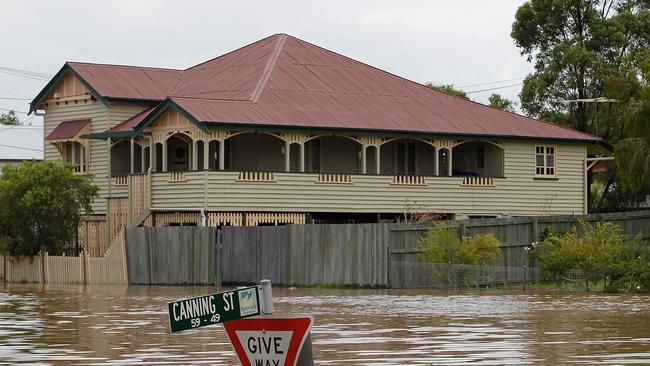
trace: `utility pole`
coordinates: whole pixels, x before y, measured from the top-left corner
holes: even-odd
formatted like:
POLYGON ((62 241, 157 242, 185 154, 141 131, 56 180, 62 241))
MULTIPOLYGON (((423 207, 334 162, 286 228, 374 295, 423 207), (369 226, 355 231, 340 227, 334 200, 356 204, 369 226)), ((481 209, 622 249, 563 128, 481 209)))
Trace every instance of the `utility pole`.
MULTIPOLYGON (((594 131, 597 136, 598 134, 598 103, 610 103, 610 107, 612 103, 618 103, 618 99, 611 99, 604 97, 598 97, 594 98, 585 98, 577 99, 561 100, 557 100, 557 102, 562 103, 568 104, 577 103, 575 104, 582 103, 594 103, 594 122, 593 122, 595 130, 594 131)), ((585 132, 587 131, 582 131, 585 132)))

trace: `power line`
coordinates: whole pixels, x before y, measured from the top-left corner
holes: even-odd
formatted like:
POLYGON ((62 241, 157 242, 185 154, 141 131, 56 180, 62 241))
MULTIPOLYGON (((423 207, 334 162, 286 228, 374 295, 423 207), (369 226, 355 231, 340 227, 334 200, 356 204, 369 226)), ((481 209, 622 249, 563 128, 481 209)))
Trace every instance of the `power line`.
POLYGON ((468 94, 475 93, 476 93, 489 91, 501 89, 522 85, 524 83, 516 83, 518 84, 513 84, 497 87, 485 89, 470 91, 465 92, 468 94))
POLYGON ((32 100, 29 98, 12 97, 0 97, 0 99, 5 100, 32 100))
POLYGON ((5 67, 0 66, 0 70, 2 70, 19 73, 26 74, 39 77, 47 77, 51 78, 53 75, 34 71, 5 67))
POLYGON ((25 114, 26 114, 27 116, 28 112, 13 110, 13 109, 0 108, 0 110, 5 111, 18 113, 25 114))
MULTIPOLYGON (((22 121, 18 121, 20 122, 18 124, 10 125, 10 126, 6 128, 0 129, 0 133, 1 132, 20 126, 21 127, 33 127, 30 125, 31 126, 27 126, 24 124, 28 122, 37 116, 35 115, 33 115, 22 121)), ((32 126, 35 128, 42 128, 42 126, 32 126)))
POLYGON ((496 84, 518 80, 524 79, 526 77, 517 77, 519 78, 506 79, 497 81, 480 83, 475 84, 465 85, 458 86, 458 88, 463 88, 480 86, 496 84))
POLYGON ((10 145, 0 144, 0 147, 4 147, 17 149, 33 151, 40 152, 44 151, 41 149, 35 149, 23 147, 10 145))

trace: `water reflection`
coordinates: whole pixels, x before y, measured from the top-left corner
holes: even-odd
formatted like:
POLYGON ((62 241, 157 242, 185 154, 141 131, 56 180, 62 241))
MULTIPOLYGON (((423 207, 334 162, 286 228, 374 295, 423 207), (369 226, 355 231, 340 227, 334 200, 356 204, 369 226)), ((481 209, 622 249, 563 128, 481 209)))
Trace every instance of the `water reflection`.
MULTIPOLYGON (((438 364, 457 365, 473 362, 479 364, 650 364, 650 296, 612 296, 577 293, 552 293, 444 292, 426 291, 274 289, 276 313, 309 313, 314 315, 313 342, 317 364, 394 365, 438 364)), ((0 364, 69 364, 80 365, 121 364, 203 364, 230 365, 236 362, 224 332, 219 326, 206 327, 171 335, 168 328, 166 302, 217 291, 209 287, 109 287, 6 285, 0 293, 0 364)))

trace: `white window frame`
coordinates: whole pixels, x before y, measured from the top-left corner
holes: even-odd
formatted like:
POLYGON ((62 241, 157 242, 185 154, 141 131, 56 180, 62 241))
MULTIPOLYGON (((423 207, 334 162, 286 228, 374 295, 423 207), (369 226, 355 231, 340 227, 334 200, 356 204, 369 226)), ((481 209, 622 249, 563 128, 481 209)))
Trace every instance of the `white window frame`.
POLYGON ((534 163, 535 171, 535 177, 544 178, 557 178, 557 168, 558 152, 557 145, 535 145, 534 163), (538 165, 537 159, 540 154, 543 158, 543 165, 538 165), (548 163, 548 159, 549 155, 553 157, 553 163, 551 167, 548 163))
POLYGON ((76 141, 66 141, 61 144, 60 154, 61 156, 61 161, 65 164, 69 164, 73 166, 73 172, 76 174, 88 174, 88 163, 86 160, 86 146, 76 141), (71 154, 70 158, 68 160, 68 146, 70 146, 71 154), (75 149, 77 143, 79 146, 79 150, 75 149), (77 164, 77 156, 79 162, 77 164), (78 151, 79 156, 76 155, 78 151))

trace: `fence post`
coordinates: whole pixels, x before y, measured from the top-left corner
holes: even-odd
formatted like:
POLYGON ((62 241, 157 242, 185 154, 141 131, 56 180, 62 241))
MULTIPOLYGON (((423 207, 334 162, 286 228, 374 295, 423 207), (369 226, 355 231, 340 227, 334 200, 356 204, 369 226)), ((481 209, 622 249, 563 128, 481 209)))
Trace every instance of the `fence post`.
POLYGON ((524 265, 523 268, 523 289, 524 293, 526 291, 527 277, 527 269, 528 271, 527 265, 524 265))
POLYGON ((448 289, 451 289, 452 287, 452 281, 451 277, 452 273, 452 263, 450 260, 448 263, 447 275, 448 289))
POLYGON ((216 228, 215 229, 216 238, 215 243, 215 286, 219 288, 221 287, 222 269, 221 262, 222 258, 221 257, 222 235, 222 229, 216 228))

